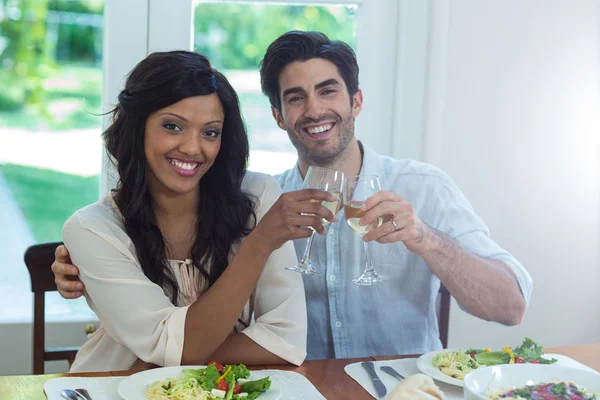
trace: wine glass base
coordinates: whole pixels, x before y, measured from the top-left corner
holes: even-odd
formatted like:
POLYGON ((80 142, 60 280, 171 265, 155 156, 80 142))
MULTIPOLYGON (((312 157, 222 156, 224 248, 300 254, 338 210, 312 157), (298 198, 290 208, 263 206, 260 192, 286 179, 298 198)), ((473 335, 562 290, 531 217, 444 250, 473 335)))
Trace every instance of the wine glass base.
POLYGON ((369 286, 377 284, 385 281, 389 279, 389 277, 384 275, 378 274, 376 271, 372 270, 370 271, 365 271, 361 276, 357 278, 352 280, 353 284, 364 286, 369 286))
POLYGON ((293 266, 284 268, 287 270, 292 271, 293 271, 307 275, 318 275, 318 273, 314 269, 311 264, 306 265, 304 264, 300 264, 293 266))

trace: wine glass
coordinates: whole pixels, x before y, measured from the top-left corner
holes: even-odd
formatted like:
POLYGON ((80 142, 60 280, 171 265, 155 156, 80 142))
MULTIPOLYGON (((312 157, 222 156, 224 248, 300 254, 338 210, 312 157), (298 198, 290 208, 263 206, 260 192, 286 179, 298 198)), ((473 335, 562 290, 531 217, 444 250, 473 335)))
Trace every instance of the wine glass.
MULTIPOLYGON (((368 232, 379 227, 382 223, 383 218, 378 216, 377 220, 367 225, 360 225, 359 221, 366 212, 360 209, 360 208, 368 198, 380 191, 381 188, 378 176, 373 174, 365 174, 363 175, 350 177, 346 178, 343 189, 343 197, 345 218, 350 228, 361 237, 368 232)), ((377 284, 390 278, 380 274, 375 271, 371 262, 369 254, 368 243, 363 241, 366 255, 366 262, 365 269, 361 276, 351 281, 355 284, 367 286, 377 284)))
MULTIPOLYGON (((341 206, 341 192, 344 179, 344 174, 338 171, 320 167, 310 166, 307 171, 306 175, 303 182, 302 189, 317 189, 329 192, 334 197, 334 201, 322 201, 321 204, 332 212, 335 217, 341 206)), ((303 256, 301 260, 296 266, 286 267, 286 269, 306 274, 317 274, 310 261, 310 255, 313 239, 316 231, 312 227, 308 227, 313 231, 307 242, 303 256)), ((328 220, 321 218, 321 222, 323 226, 330 224, 328 220)), ((312 199, 309 202, 317 203, 321 201, 312 199)), ((302 214, 305 215, 313 215, 311 214, 302 214)))

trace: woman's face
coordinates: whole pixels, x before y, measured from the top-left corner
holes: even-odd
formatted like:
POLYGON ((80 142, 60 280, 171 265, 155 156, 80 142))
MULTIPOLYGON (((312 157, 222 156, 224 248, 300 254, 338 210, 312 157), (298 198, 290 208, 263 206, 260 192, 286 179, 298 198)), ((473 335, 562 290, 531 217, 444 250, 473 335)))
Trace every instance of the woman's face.
POLYGON ((155 194, 162 193, 170 195, 177 194, 186 194, 195 190, 200 180, 213 164, 219 152, 221 144, 221 135, 224 122, 224 111, 217 93, 207 95, 190 97, 150 114, 146 122, 145 131, 144 148, 149 170, 149 183, 151 191, 155 194))

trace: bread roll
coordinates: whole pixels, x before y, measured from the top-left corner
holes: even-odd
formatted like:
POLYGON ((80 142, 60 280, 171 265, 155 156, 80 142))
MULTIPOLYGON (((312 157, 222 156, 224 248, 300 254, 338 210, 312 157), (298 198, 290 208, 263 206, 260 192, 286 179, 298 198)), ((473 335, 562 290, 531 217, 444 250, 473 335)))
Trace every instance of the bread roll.
POLYGON ((398 384, 390 393, 387 400, 431 400, 432 398, 442 400, 443 398, 443 394, 430 377, 423 374, 417 374, 406 377, 408 378, 401 380, 398 384), (426 394, 426 396, 414 390, 414 388, 426 394))

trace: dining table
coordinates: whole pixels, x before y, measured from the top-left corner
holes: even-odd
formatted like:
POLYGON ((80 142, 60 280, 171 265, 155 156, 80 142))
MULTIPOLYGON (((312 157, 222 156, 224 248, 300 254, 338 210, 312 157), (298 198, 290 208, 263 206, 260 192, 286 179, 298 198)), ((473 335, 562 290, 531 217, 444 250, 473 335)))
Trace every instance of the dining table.
MULTIPOLYGON (((368 393, 343 370, 345 366, 353 363, 365 361, 379 361, 418 357, 420 355, 401 355, 399 356, 378 356, 359 358, 312 360, 305 361, 301 366, 253 366, 248 368, 252 370, 275 369, 293 371, 306 377, 326 399, 362 400, 373 399, 368 393)), ((123 371, 51 374, 37 375, 22 375, 0 376, 0 400, 45 400, 46 396, 43 389, 44 383, 51 379, 62 377, 91 377, 128 376, 141 371, 141 368, 123 371)), ((568 357, 600 372, 600 344, 591 344, 544 348, 544 353, 559 354, 568 357)))

